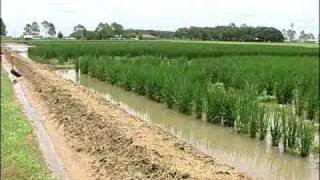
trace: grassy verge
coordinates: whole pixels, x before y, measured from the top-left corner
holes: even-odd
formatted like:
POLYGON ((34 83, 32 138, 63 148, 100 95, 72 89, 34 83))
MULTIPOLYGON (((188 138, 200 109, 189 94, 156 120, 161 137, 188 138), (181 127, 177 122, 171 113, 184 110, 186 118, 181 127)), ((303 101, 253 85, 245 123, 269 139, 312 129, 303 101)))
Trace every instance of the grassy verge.
POLYGON ((12 85, 6 73, 1 72, 1 173, 1 179, 15 179, 13 180, 22 179, 53 179, 46 167, 44 163, 33 133, 33 128, 32 126, 23 113, 15 98, 12 85))

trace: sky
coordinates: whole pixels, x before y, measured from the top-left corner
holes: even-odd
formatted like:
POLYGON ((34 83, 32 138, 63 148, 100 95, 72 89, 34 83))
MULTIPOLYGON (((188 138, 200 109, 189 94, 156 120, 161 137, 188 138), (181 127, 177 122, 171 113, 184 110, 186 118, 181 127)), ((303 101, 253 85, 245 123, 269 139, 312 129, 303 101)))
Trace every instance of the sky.
POLYGON ((121 24, 126 28, 152 29, 167 30, 175 30, 180 27, 201 26, 208 26, 213 27, 219 25, 227 25, 233 22, 238 26, 244 23, 251 26, 270 26, 278 28, 280 30, 290 28, 290 23, 294 23, 296 32, 303 30, 319 35, 319 0, 153 0, 155 1, 147 0, 1 0, 1 15, 7 27, 8 35, 15 36, 19 36, 23 33, 23 29, 26 24, 36 21, 40 24, 44 19, 55 24, 57 32, 61 31, 66 35, 71 33, 75 25, 80 24, 84 25, 88 29, 94 30, 99 22, 116 22, 121 24))

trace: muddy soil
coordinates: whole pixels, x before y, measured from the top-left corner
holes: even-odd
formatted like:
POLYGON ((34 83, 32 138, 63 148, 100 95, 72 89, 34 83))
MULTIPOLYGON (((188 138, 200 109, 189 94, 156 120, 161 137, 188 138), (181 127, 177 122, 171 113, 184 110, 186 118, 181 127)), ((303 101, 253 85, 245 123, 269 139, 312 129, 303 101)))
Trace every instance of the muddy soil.
MULTIPOLYGON (((184 142, 157 126, 151 125, 139 119, 133 117, 115 105, 108 102, 102 97, 83 87, 57 77, 57 75, 45 65, 39 64, 15 54, 13 56, 15 67, 24 75, 23 80, 32 100, 36 101, 40 109, 46 113, 46 124, 50 125, 54 140, 58 138, 64 139, 65 146, 71 149, 75 157, 79 157, 79 163, 71 164, 65 164, 67 170, 70 174, 70 166, 74 166, 73 174, 77 172, 77 168, 83 166, 84 177, 90 177, 90 179, 250 179, 247 175, 236 170, 232 167, 212 157, 206 155, 200 152, 190 145, 184 142), (58 134, 63 135, 63 137, 58 137, 58 134)), ((6 50, 6 56, 10 58, 9 53, 14 53, 6 50)), ((59 148, 59 143, 55 143, 58 150, 59 148)), ((75 179, 71 172, 70 178, 75 179)))

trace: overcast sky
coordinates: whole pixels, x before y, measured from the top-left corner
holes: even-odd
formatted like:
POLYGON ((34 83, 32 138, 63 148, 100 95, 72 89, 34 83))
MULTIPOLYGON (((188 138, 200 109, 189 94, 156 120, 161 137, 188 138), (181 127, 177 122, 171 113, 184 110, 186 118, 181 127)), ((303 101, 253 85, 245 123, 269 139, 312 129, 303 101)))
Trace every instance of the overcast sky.
POLYGON ((61 31, 65 34, 71 33, 74 25, 82 24, 89 29, 94 29, 99 22, 116 22, 121 24, 126 28, 160 29, 161 30, 175 30, 179 27, 200 26, 207 26, 228 25, 231 21, 238 25, 243 23, 254 26, 272 26, 281 29, 290 27, 290 23, 293 22, 297 31, 303 29, 307 32, 318 34, 319 30, 319 4, 319 0, 158 0, 154 1, 150 0, 2 0, 1 15, 6 25, 9 35, 13 35, 18 36, 22 34, 25 24, 34 21, 41 23, 44 19, 54 23, 57 31, 61 31))

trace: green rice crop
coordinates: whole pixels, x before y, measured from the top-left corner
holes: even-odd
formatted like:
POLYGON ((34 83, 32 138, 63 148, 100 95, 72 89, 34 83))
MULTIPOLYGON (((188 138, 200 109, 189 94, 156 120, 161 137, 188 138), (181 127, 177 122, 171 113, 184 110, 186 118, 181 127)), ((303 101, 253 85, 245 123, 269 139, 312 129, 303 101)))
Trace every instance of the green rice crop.
POLYGON ((307 121, 301 121, 300 124, 299 128, 300 144, 300 155, 303 157, 307 156, 310 152, 312 150, 314 137, 315 129, 312 123, 307 121))
POLYGON ((29 49, 29 56, 34 59, 51 59, 53 58, 60 59, 61 62, 66 61, 69 59, 75 59, 81 56, 87 55, 94 56, 123 56, 130 57, 151 55, 149 56, 165 57, 169 58, 184 57, 190 59, 190 58, 209 57, 232 56, 254 55, 285 56, 312 56, 317 57, 320 51, 316 48, 312 48, 276 45, 278 46, 267 45, 247 44, 246 45, 240 44, 226 44, 202 43, 192 42, 188 43, 164 41, 95 41, 41 41, 34 41, 32 44, 36 47, 29 49))
POLYGON ((304 125, 300 130, 301 120, 296 120, 305 113, 310 120, 317 118, 319 111, 319 70, 315 67, 319 67, 319 49, 282 46, 260 45, 211 44, 166 42, 131 42, 127 41, 89 42, 37 42, 35 47, 30 49, 29 53, 32 58, 41 61, 56 58, 64 62, 72 62, 83 73, 118 86, 141 95, 146 95, 151 99, 165 104, 170 108, 182 113, 194 115, 198 118, 206 117, 207 121, 226 126, 233 127, 237 132, 247 134, 252 137, 259 136, 260 141, 265 139, 268 129, 270 129, 273 145, 277 146, 282 138, 286 150, 292 150, 300 149, 301 154, 308 154, 309 134, 305 132, 309 127, 304 125), (287 106, 296 108, 294 113, 284 111, 287 106), (264 104, 272 104, 272 108, 264 108, 264 104), (279 105, 284 106, 281 110, 277 108, 279 105))

